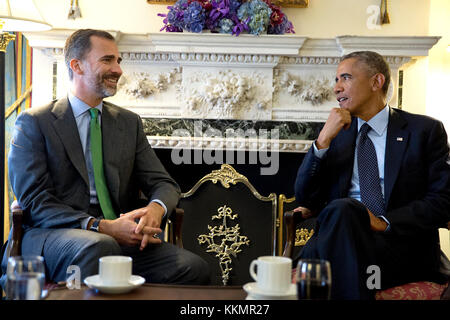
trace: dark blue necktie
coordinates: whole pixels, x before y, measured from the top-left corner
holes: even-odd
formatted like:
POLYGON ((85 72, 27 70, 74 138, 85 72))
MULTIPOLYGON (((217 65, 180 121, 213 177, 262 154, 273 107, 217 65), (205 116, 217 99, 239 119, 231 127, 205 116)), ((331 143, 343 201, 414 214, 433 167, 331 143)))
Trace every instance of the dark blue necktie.
POLYGON ((381 189, 378 165, 375 148, 372 141, 367 135, 371 128, 366 122, 360 129, 360 138, 357 150, 358 169, 360 186, 361 202, 376 216, 383 215, 385 210, 384 207, 384 200, 381 189))

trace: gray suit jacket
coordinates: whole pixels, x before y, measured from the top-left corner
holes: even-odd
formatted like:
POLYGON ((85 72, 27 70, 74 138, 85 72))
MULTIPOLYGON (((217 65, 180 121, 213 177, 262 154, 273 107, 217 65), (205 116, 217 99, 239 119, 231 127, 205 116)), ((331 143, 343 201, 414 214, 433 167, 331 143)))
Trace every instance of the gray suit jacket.
MULTIPOLYGON (((19 203, 24 210, 25 233, 22 248, 23 252, 29 254, 41 254, 44 242, 48 233, 53 228, 81 228, 81 221, 88 217, 89 199, 89 183, 87 170, 75 119, 67 97, 39 108, 32 108, 19 115, 16 122, 8 159, 11 184, 19 203)), ((137 114, 111 104, 104 101, 102 116, 102 129, 104 170, 114 209, 117 214, 127 212, 138 207, 139 189, 150 200, 159 198, 166 206, 170 214, 179 200, 180 190, 177 184, 169 175, 150 146, 143 131, 141 119, 137 114)))

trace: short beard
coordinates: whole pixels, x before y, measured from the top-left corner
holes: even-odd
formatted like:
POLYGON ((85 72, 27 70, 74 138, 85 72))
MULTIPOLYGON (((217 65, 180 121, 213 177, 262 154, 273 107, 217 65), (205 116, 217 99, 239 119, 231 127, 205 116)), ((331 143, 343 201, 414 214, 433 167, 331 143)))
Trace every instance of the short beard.
POLYGON ((108 87, 104 82, 105 78, 110 76, 112 75, 106 75, 100 76, 102 75, 97 75, 95 79, 95 83, 93 83, 93 87, 95 88, 95 92, 102 98, 105 98, 110 97, 115 95, 117 91, 117 84, 116 87, 108 87))

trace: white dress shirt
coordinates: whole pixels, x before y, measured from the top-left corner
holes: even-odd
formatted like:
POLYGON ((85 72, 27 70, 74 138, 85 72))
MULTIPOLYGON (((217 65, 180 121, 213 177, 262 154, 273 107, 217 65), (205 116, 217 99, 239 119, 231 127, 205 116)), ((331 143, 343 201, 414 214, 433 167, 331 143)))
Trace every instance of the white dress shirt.
MULTIPOLYGON (((373 129, 368 132, 368 136, 373 142, 377 156, 378 167, 379 171, 381 189, 384 198, 384 183, 385 161, 385 153, 387 133, 387 128, 389 120, 389 106, 387 105, 366 123, 373 129)), ((351 180, 351 184, 348 195, 351 198, 361 201, 357 156, 357 150, 355 147, 353 170, 351 180)), ((328 148, 318 150, 314 141, 313 145, 314 151, 314 155, 321 159, 323 158, 328 150, 328 148)), ((356 144, 357 146, 360 138, 360 127, 367 122, 357 117, 358 125, 358 134, 356 140, 356 144)), ((383 216, 379 216, 383 218, 389 225, 389 221, 383 216)))

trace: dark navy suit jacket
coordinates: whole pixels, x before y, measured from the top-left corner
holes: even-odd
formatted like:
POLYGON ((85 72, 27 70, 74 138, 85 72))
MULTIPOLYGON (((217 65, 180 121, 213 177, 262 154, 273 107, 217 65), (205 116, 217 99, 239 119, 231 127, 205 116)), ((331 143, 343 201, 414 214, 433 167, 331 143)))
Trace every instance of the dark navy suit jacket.
MULTIPOLYGON (((385 194, 386 212, 384 216, 390 221, 390 230, 384 234, 388 244, 397 248, 400 255, 404 252, 413 250, 421 260, 429 261, 429 268, 436 270, 439 264, 439 244, 438 227, 445 227, 450 220, 450 172, 449 149, 446 132, 441 122, 427 116, 412 114, 401 110, 390 108, 385 157, 385 194)), ((351 127, 347 130, 342 130, 332 142, 323 160, 315 157, 312 147, 305 157, 299 169, 295 186, 296 199, 300 205, 319 212, 332 200, 348 197, 352 174, 357 130, 357 119, 353 117, 351 127)))

